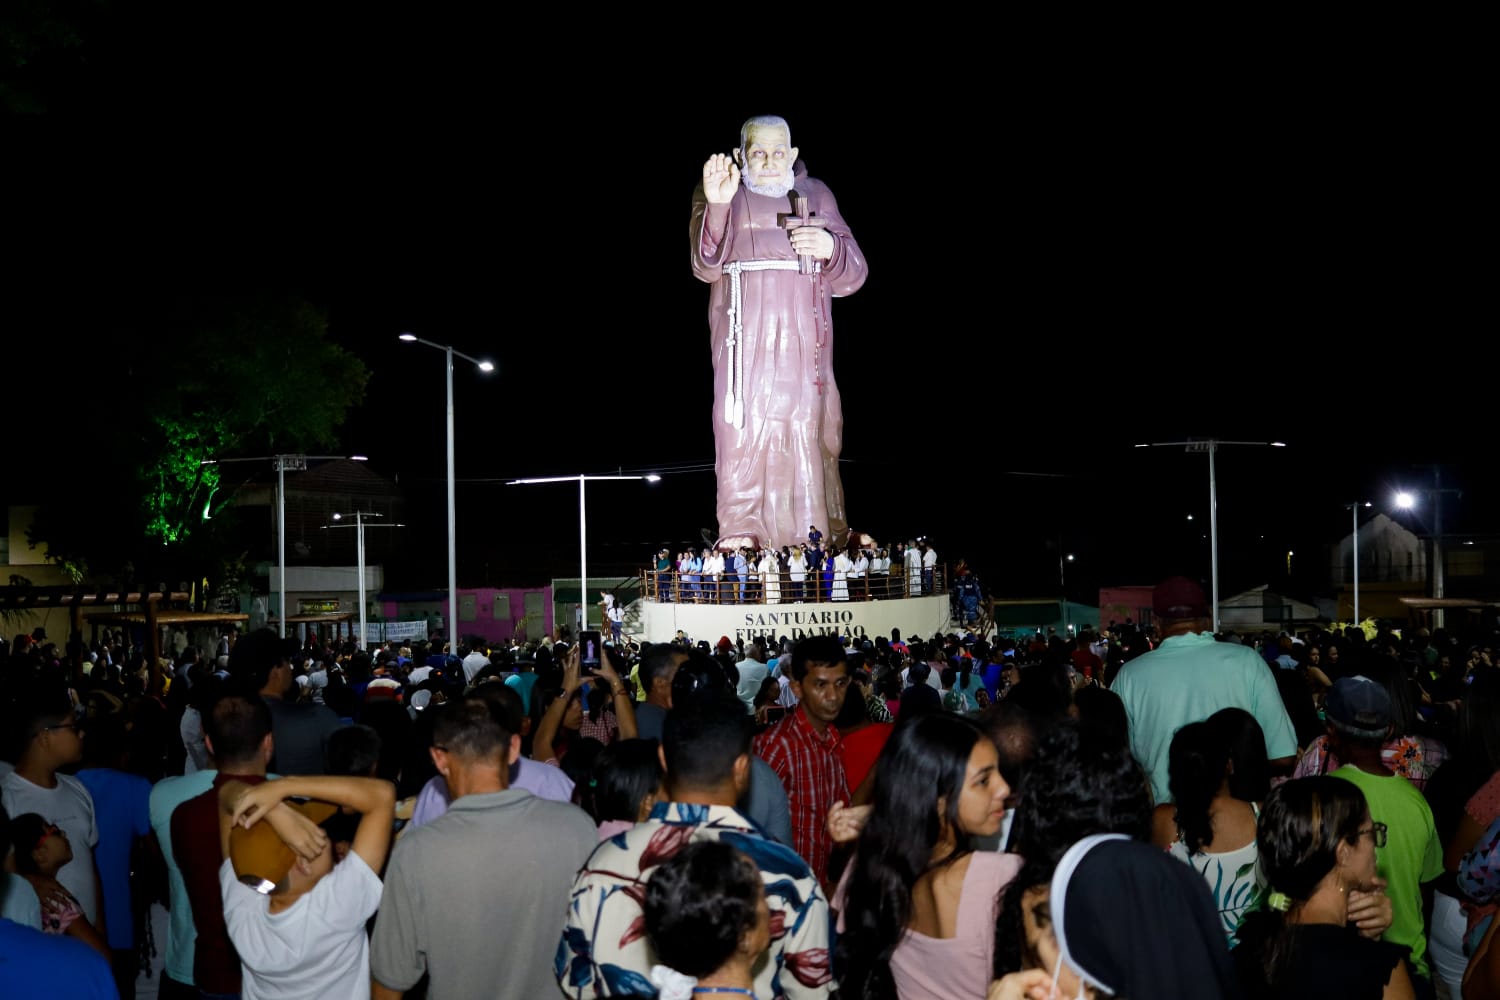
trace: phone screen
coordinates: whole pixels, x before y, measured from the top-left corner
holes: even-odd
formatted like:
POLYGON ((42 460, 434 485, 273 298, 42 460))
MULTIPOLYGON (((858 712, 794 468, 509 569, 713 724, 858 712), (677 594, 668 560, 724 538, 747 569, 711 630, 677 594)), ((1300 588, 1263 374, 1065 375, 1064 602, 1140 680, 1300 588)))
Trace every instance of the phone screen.
POLYGON ((596 673, 601 661, 601 632, 593 630, 585 630, 580 632, 580 667, 581 673, 588 674, 596 673))

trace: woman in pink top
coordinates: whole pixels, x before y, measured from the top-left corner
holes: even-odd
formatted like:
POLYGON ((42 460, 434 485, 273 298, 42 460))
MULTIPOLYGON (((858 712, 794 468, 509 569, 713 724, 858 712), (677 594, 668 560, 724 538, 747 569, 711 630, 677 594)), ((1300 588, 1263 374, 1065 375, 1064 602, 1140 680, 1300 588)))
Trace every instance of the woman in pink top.
POLYGON ((969 849, 971 837, 993 837, 1000 829, 1009 788, 999 772, 996 748, 977 724, 964 716, 933 712, 898 723, 876 763, 871 810, 859 833, 856 852, 835 894, 839 936, 834 970, 844 996, 909 1000, 984 996, 991 979, 995 920, 1001 891, 1021 866, 1020 856, 969 849))

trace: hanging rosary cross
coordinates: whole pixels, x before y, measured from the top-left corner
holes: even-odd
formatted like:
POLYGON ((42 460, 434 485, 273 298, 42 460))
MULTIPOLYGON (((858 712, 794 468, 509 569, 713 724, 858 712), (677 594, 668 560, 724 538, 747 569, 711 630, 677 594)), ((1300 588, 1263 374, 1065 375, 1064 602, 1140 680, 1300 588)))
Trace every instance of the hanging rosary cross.
MULTIPOLYGON (((808 198, 794 194, 795 213, 778 214, 778 225, 790 232, 795 229, 805 227, 812 227, 826 230, 828 223, 825 218, 813 216, 808 212, 808 198)), ((799 274, 808 275, 815 273, 815 262, 811 255, 799 254, 799 274)))

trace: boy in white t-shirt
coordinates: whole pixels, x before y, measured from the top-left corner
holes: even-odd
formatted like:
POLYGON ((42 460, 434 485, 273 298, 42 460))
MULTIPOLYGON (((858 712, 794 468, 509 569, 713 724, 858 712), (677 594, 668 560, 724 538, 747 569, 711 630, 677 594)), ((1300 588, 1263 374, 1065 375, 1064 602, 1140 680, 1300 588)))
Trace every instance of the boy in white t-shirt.
POLYGON ((276 779, 253 786, 231 781, 220 787, 220 840, 225 861, 219 872, 227 931, 243 964, 242 1000, 351 1000, 370 996, 369 948, 365 924, 378 908, 383 890, 378 873, 385 863, 393 829, 394 789, 390 782, 374 778, 305 776, 276 779), (349 854, 335 865, 333 844, 319 824, 334 814, 341 805, 361 814, 349 854), (314 799, 305 803, 286 801, 295 798, 314 799))

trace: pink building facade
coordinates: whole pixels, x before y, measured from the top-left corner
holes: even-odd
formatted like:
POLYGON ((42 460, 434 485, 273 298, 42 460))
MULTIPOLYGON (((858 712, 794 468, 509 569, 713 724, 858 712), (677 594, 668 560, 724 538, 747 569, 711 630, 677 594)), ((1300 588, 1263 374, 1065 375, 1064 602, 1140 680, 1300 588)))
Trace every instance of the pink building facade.
MULTIPOLYGON (((540 639, 554 630, 552 595, 552 586, 533 588, 483 588, 458 590, 459 605, 456 626, 450 632, 460 637, 480 636, 490 643, 508 642, 514 635, 526 640, 540 639)), ((423 615, 448 622, 448 595, 446 591, 382 594, 381 613, 388 621, 412 620, 423 615)), ((450 630, 439 625, 438 630, 448 635, 450 630)))

